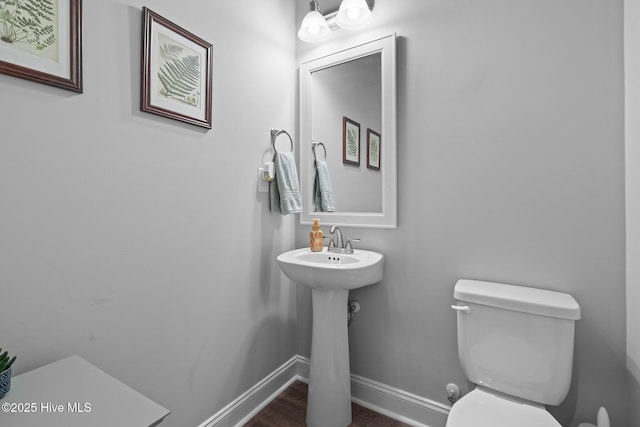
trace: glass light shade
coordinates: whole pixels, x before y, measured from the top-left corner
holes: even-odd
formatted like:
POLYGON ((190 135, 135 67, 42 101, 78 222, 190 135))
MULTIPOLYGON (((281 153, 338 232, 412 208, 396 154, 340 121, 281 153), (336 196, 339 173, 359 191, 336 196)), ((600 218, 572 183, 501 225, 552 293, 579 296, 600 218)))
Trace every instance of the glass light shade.
POLYGON ((364 0, 342 0, 338 13, 336 17, 336 22, 339 27, 346 29, 357 29, 369 23, 372 18, 372 13, 366 1, 364 0))
POLYGON ((331 31, 324 17, 316 10, 311 10, 304 18, 298 32, 298 37, 303 41, 312 43, 324 41, 329 37, 331 31))

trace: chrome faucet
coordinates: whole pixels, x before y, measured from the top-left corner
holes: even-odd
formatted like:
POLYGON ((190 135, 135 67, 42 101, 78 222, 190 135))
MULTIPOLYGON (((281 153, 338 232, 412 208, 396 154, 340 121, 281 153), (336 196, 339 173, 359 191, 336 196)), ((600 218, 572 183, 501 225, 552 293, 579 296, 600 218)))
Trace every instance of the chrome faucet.
POLYGON ((343 235, 339 227, 334 225, 330 230, 331 238, 328 247, 328 252, 347 253, 352 253, 354 252, 352 244, 352 241, 358 242, 361 240, 358 238, 346 238, 346 245, 344 241, 343 235))
POLYGON ((335 225, 330 229, 331 239, 329 243, 329 251, 332 248, 340 249, 344 248, 344 243, 342 234, 341 229, 337 226, 335 225), (334 232, 335 234, 335 240, 334 237, 334 232))

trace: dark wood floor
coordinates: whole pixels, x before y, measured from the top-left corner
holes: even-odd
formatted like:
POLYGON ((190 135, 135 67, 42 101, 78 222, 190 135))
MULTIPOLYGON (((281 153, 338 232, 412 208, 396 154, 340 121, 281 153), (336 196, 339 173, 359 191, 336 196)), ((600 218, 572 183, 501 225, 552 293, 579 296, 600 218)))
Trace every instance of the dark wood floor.
MULTIPOLYGON (((305 420, 306 414, 307 384, 300 381, 296 381, 246 424, 245 427, 302 427, 306 426, 305 420)), ((375 412, 356 404, 352 403, 352 416, 353 420, 349 427, 409 427, 409 425, 390 418, 375 412)))

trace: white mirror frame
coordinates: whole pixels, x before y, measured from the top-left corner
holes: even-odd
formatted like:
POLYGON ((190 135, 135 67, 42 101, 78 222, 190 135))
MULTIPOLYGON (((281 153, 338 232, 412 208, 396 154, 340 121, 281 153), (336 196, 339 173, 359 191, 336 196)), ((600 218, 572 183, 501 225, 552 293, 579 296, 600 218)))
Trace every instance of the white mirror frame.
MULTIPOLYGON (((314 218, 319 218, 322 224, 345 226, 377 228, 397 228, 397 146, 396 111, 397 107, 396 92, 396 33, 348 48, 335 53, 302 63, 300 69, 300 162, 303 211, 300 215, 300 224, 312 224, 314 218), (313 181, 310 160, 312 157, 312 118, 310 88, 312 73, 323 69, 377 53, 381 53, 382 97, 381 151, 382 177, 382 212, 312 212, 313 181)), ((333 191, 339 191, 340 183, 332 182, 333 191)))

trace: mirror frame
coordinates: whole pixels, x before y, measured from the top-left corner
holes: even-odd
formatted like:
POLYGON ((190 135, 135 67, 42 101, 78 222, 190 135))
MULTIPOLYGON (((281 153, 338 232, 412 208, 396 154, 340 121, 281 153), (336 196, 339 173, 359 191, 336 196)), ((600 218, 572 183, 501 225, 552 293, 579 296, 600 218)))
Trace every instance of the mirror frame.
MULTIPOLYGON (((397 140, 396 117, 397 104, 396 91, 396 33, 353 46, 325 56, 302 63, 300 67, 300 161, 303 212, 299 214, 301 224, 312 224, 314 218, 319 218, 322 224, 345 226, 377 228, 397 228, 397 140), (382 99, 381 125, 382 201, 382 212, 312 212, 312 198, 313 182, 311 166, 312 152, 312 118, 310 89, 312 72, 317 71, 377 53, 381 53, 382 99)), ((334 192, 341 184, 332 182, 334 192)))

